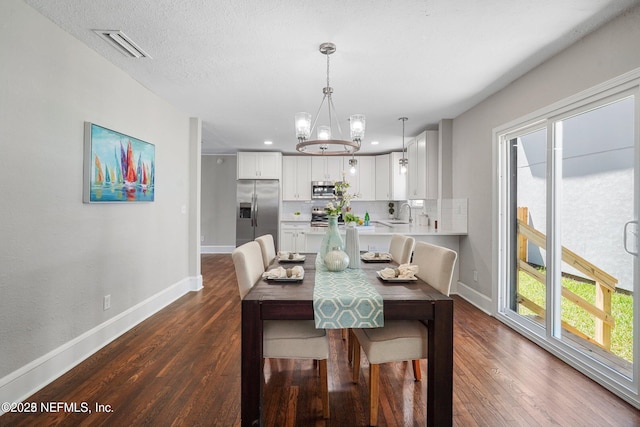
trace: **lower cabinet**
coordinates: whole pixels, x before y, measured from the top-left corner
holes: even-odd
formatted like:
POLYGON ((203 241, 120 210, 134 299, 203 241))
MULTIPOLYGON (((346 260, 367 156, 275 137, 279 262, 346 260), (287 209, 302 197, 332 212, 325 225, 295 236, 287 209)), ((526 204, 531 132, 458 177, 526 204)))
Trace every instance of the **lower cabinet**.
POLYGON ((304 229, 300 228, 286 228, 281 230, 280 237, 279 251, 296 252, 307 252, 306 243, 306 233, 304 229))

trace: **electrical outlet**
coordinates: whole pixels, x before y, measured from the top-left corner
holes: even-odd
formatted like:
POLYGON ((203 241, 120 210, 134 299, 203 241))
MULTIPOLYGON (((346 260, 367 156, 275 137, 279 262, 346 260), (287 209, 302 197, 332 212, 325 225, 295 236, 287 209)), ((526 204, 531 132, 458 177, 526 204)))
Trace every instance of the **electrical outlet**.
POLYGON ((109 294, 110 295, 105 295, 103 298, 103 311, 109 310, 111 307, 111 295, 109 294))
POLYGON ((478 274, 477 270, 474 270, 473 273, 473 279, 476 283, 478 280, 478 274))

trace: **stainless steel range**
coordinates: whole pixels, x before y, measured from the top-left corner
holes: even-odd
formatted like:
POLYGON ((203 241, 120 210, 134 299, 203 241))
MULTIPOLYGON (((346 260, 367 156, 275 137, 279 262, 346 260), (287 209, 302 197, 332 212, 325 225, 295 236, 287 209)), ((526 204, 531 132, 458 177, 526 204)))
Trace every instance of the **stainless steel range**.
MULTIPOLYGON (((328 227, 328 221, 327 214, 323 206, 313 206, 311 214, 311 226, 318 227, 328 227)), ((343 224, 342 214, 340 214, 338 218, 338 223, 343 224)))

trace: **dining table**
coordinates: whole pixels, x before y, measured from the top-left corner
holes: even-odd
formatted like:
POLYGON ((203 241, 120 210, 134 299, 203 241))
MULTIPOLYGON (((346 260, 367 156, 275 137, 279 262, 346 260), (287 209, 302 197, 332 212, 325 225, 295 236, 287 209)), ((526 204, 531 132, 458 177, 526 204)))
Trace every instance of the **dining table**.
MULTIPOLYGON (((398 266, 392 262, 388 264, 365 262, 361 259, 359 267, 367 280, 383 299, 383 320, 419 320, 428 327, 428 345, 426 419, 426 426, 451 426, 453 417, 453 300, 420 279, 408 282, 390 282, 382 280, 377 272, 386 267, 398 266)), ((263 375, 262 366, 263 320, 314 320, 314 287, 316 283, 316 254, 304 254, 304 261, 296 264, 304 268, 303 280, 279 282, 260 279, 242 300, 241 341, 241 426, 263 426, 263 375)), ((288 268, 292 265, 279 264, 277 256, 269 269, 281 265, 288 268)))

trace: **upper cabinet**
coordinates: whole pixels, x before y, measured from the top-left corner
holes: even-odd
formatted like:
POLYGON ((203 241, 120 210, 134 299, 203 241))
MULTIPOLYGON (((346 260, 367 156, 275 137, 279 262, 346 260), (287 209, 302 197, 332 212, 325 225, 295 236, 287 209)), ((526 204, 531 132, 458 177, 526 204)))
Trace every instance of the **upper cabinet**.
POLYGON ((278 152, 237 152, 237 179, 281 179, 282 163, 282 154, 278 152))
POLYGON ((409 161, 407 168, 407 199, 438 199, 438 131, 427 131, 423 132, 413 139, 407 144, 407 157, 409 161))
POLYGON ((390 161, 391 154, 385 154, 383 155, 379 155, 375 157, 375 190, 376 200, 393 200, 391 197, 390 182, 390 161))
POLYGON ((282 192, 284 201, 296 201, 311 200, 311 171, 312 169, 310 156, 282 156, 282 177, 283 190, 282 192))
POLYGON ((402 156, 402 152, 393 152, 385 155, 379 155, 375 157, 375 194, 376 200, 407 200, 407 174, 400 174, 400 168, 399 161, 402 156))
POLYGON ((356 168, 356 173, 352 175, 349 171, 350 167, 349 162, 350 157, 344 157, 344 163, 346 171, 345 179, 350 185, 348 192, 356 196, 355 200, 368 201, 376 200, 376 178, 377 173, 375 157, 373 156, 356 156, 357 163, 356 168))
POLYGON ((311 167, 312 181, 342 181, 344 168, 343 165, 343 156, 311 156, 311 167))

